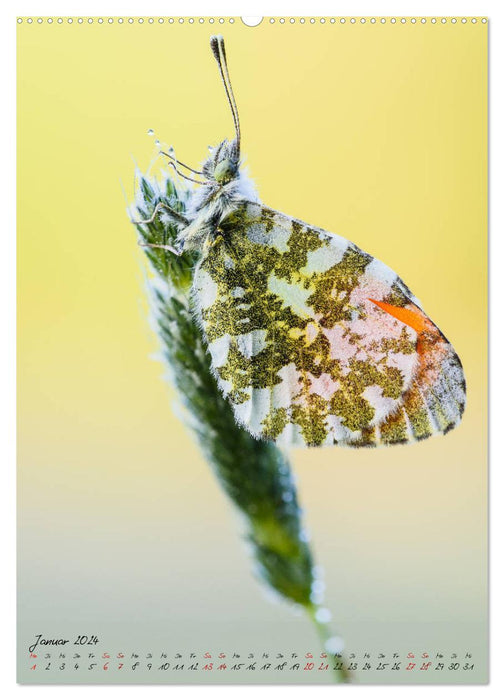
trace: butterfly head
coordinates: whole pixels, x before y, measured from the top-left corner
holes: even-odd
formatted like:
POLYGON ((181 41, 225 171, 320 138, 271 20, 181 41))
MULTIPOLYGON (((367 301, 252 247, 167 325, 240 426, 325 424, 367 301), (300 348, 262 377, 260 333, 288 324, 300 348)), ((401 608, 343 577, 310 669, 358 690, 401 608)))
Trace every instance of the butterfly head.
POLYGON ((211 149, 211 154, 203 166, 203 172, 207 178, 215 182, 220 185, 226 184, 239 176, 239 149, 236 140, 230 142, 226 139, 215 148, 211 149))

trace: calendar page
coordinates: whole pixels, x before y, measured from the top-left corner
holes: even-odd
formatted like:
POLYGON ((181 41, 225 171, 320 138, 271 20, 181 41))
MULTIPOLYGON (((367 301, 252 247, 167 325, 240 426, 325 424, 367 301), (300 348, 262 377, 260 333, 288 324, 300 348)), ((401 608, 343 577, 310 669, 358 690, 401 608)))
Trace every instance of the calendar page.
POLYGON ((488 683, 487 554, 487 17, 375 16, 335 17, 22 16, 17 19, 18 94, 18 681, 23 684, 480 684, 488 683))

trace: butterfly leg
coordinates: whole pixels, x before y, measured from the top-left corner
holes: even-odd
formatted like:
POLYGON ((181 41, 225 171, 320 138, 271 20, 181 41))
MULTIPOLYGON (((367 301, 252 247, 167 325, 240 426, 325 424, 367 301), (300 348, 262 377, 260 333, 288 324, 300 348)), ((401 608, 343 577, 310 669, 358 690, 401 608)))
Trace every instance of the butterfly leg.
POLYGON ((201 171, 196 170, 189 166, 184 163, 169 153, 162 151, 160 151, 160 155, 166 156, 167 157, 172 160, 176 164, 181 166, 193 173, 199 175, 203 175, 205 174, 201 171))
POLYGON ((205 181, 197 180, 186 175, 177 168, 175 163, 171 161, 168 165, 172 167, 178 175, 184 179, 195 183, 201 185, 206 185, 211 184, 207 181, 205 181))
POLYGON ((132 223, 136 225, 148 224, 152 223, 158 214, 160 209, 165 209, 176 221, 185 225, 189 225, 189 220, 185 217, 173 209, 163 202, 159 202, 156 206, 150 218, 145 220, 132 220, 132 223))
POLYGON ((194 169, 180 161, 170 154, 160 150, 160 155, 166 156, 172 160, 168 165, 172 167, 179 176, 189 181, 202 185, 207 184, 211 184, 207 181, 197 180, 193 178, 188 176, 177 168, 177 164, 181 166, 189 171, 198 175, 204 175, 204 173, 200 171, 194 169))
POLYGON ((147 243, 143 241, 139 240, 137 244, 143 247, 149 247, 158 248, 169 251, 177 256, 178 256, 182 255, 182 251, 180 251, 173 247, 168 245, 156 244, 147 243))

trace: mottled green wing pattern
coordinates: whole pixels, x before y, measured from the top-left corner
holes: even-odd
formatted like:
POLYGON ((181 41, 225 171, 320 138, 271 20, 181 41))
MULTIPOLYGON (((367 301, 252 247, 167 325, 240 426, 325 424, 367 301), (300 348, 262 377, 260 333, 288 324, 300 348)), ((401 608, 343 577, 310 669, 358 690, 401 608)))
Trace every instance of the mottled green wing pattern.
POLYGON ((345 239, 286 216, 259 204, 247 203, 225 219, 216 238, 207 243, 195 274, 194 287, 197 312, 220 388, 233 406, 235 418, 255 436, 288 445, 328 445, 369 446, 409 442, 447 431, 459 422, 465 405, 465 385, 461 364, 452 347, 421 309, 417 300, 392 270, 345 239))

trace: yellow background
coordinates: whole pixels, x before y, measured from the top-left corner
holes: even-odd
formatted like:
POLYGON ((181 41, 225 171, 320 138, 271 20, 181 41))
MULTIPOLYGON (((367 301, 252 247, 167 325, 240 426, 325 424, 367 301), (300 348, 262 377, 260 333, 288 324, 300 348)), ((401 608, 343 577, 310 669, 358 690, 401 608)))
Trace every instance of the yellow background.
POLYGON ((292 456, 315 556, 325 569, 328 603, 349 650, 449 650, 477 652, 480 663, 477 678, 484 679, 486 631, 486 135, 487 26, 481 23, 334 24, 262 24, 254 29, 235 23, 91 23, 18 25, 19 534, 20 674, 24 674, 26 644, 35 634, 98 633, 113 646, 132 641, 187 650, 226 647, 319 649, 310 623, 266 599, 251 574, 249 557, 238 535, 240 525, 199 452, 172 409, 173 392, 162 380, 162 365, 149 358, 158 347, 147 321, 141 255, 125 209, 133 193, 134 167, 148 168, 156 151, 149 129, 193 166, 206 157, 207 145, 233 135, 231 119, 209 46, 210 34, 223 33, 243 131, 243 153, 265 204, 349 238, 398 272, 454 345, 465 367, 469 402, 461 425, 449 435, 412 446, 377 450, 296 450, 292 456))

